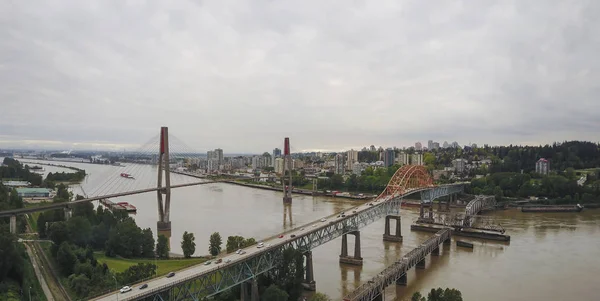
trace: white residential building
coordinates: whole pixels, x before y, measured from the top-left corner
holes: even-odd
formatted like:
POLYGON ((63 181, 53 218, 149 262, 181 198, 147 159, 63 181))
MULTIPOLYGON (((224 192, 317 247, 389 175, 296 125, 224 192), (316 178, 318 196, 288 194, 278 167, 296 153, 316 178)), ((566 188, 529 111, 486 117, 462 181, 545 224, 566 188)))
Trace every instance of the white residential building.
POLYGON ((353 170, 353 165, 358 162, 358 151, 352 149, 348 151, 346 155, 347 156, 346 161, 346 169, 349 170, 353 170))
POLYGON ((465 159, 456 159, 452 161, 452 162, 454 169, 456 172, 461 173, 465 171, 466 167, 468 161, 465 159))
POLYGON ((544 158, 540 158, 536 163, 536 172, 542 175, 547 175, 549 172, 549 162, 548 160, 544 158))
POLYGON ((284 159, 279 157, 280 158, 275 158, 274 163, 274 168, 276 173, 279 174, 283 174, 284 166, 284 159))
POLYGON ((411 160, 411 164, 414 165, 423 165, 423 155, 420 153, 416 153, 412 155, 411 160))

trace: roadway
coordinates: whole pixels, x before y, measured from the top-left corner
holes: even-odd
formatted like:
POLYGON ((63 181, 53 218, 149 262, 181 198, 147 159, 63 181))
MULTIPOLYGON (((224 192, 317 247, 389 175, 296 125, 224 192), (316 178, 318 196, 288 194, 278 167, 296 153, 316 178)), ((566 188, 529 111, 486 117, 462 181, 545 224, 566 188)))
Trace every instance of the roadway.
MULTIPOLYGON (((225 266, 243 262, 251 257, 267 250, 296 240, 303 236, 326 227, 333 222, 340 222, 368 209, 379 205, 393 198, 391 196, 384 199, 375 200, 353 207, 344 211, 346 217, 341 217, 341 212, 336 213, 296 228, 268 239, 261 241, 265 244, 263 248, 259 248, 255 245, 242 249, 246 253, 241 255, 234 253, 224 255, 217 257, 223 260, 220 264, 216 264, 214 258, 208 266, 204 263, 176 272, 175 276, 168 278, 166 276, 139 283, 133 286, 131 291, 124 293, 116 292, 93 299, 99 301, 118 300, 133 300, 138 298, 151 296, 150 291, 159 289, 169 285, 174 285, 180 282, 189 281, 190 277, 198 276, 218 269, 225 266), (148 284, 148 287, 144 289, 138 289, 142 284, 148 284), (226 262, 229 258, 230 262, 226 262)), ((409 189, 401 196, 405 196, 426 189, 431 189, 427 188, 409 189)))

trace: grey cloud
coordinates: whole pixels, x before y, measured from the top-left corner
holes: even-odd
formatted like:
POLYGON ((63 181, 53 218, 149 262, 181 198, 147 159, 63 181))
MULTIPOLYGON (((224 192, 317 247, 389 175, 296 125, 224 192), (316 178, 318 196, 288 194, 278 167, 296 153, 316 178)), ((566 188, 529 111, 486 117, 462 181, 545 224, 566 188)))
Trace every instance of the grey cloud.
POLYGON ((0 123, 0 148, 21 140, 62 141, 65 145, 103 143, 118 145, 141 144, 156 135, 161 124, 169 126, 172 133, 199 151, 219 147, 231 152, 260 152, 281 145, 283 136, 291 136, 295 149, 339 149, 363 145, 404 146, 428 139, 496 144, 546 143, 568 139, 600 140, 599 61, 600 46, 599 1, 447 1, 435 3, 424 1, 258 1, 55 1, 40 4, 14 0, 0 9, 0 100, 3 113, 0 123))

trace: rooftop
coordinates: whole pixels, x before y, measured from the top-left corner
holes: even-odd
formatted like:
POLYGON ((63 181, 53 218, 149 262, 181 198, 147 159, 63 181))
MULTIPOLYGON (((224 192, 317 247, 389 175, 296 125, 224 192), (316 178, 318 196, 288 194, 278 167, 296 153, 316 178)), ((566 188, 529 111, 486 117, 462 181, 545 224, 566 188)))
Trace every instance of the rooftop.
POLYGON ((17 192, 20 193, 48 193, 52 190, 45 188, 16 188, 17 192))

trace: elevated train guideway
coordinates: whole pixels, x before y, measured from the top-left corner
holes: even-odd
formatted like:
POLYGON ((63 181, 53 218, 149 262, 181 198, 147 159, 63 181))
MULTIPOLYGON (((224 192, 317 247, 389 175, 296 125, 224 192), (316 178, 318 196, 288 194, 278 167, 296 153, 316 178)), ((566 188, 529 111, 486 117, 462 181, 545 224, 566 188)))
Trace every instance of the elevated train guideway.
MULTIPOLYGON (((219 264, 197 265, 178 272, 172 277, 156 278, 146 282, 148 288, 141 290, 136 284, 131 291, 121 295, 117 291, 93 300, 115 300, 118 294, 120 300, 197 300, 214 295, 237 285, 243 284, 242 295, 245 300, 250 294, 252 300, 257 300, 258 293, 255 278, 259 275, 270 271, 281 264, 284 249, 293 248, 305 254, 307 263, 305 282, 314 287, 314 278, 312 274, 312 249, 341 236, 345 238, 347 234, 352 234, 359 239, 359 229, 383 217, 399 214, 402 198, 410 194, 435 189, 440 189, 447 193, 460 193, 463 189, 463 183, 450 185, 434 186, 430 183, 425 185, 422 178, 415 180, 415 173, 426 174, 425 167, 404 166, 396 172, 385 191, 374 201, 345 210, 345 214, 337 213, 283 233, 279 236, 263 241, 264 247, 251 246, 243 250, 242 254, 228 254, 219 258, 223 260, 219 264)), ((348 259, 362 263, 362 258, 355 253, 353 257, 345 255, 348 259)), ((344 256, 340 256, 340 262, 344 262, 344 256)), ((342 253, 345 251, 342 244, 342 253)))
POLYGON ((451 233, 451 229, 442 229, 424 242, 422 244, 405 255, 399 260, 388 267, 371 279, 346 296, 343 301, 380 301, 384 300, 384 291, 386 287, 394 283, 398 285, 407 285, 407 279, 406 272, 415 266, 418 268, 425 268, 425 258, 428 254, 439 255, 439 250, 440 244, 450 246, 451 233))

